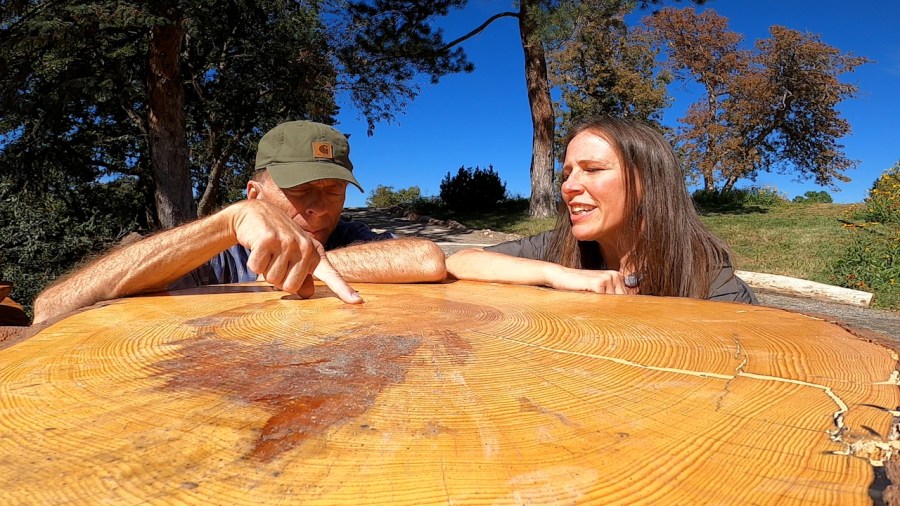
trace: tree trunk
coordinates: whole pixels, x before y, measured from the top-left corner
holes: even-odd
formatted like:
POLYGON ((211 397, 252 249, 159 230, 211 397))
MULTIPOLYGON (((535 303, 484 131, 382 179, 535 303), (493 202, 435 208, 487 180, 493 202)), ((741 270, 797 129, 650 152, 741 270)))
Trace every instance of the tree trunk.
POLYGON ((731 177, 727 179, 722 188, 722 193, 727 192, 732 190, 736 184, 738 180, 736 177, 731 177))
POLYGON ((899 459, 893 411, 899 402, 896 343, 887 336, 862 339, 824 320, 770 308, 672 297, 604 296, 520 286, 457 281, 439 284, 366 284, 364 305, 346 306, 320 283, 313 298, 300 300, 263 283, 209 287, 111 301, 36 329, 36 334, 0 351, 0 480, 5 504, 131 504, 144 500, 168 504, 560 504, 873 505, 872 495, 887 488, 879 466, 899 459))
POLYGON ((530 12, 534 9, 539 9, 538 2, 534 0, 522 0, 518 18, 525 61, 525 74, 533 126, 533 139, 532 158, 530 170, 531 186, 530 215, 537 217, 547 217, 555 214, 554 202, 552 145, 554 137, 554 117, 551 100, 545 52, 536 32, 535 22, 530 12))
POLYGON ((164 228, 170 228, 196 217, 193 199, 189 167, 187 142, 185 130, 184 92, 180 68, 180 51, 183 34, 182 20, 179 16, 171 25, 155 27, 151 30, 148 77, 148 114, 149 148, 155 186, 155 199, 159 223, 164 228))
POLYGON ((708 192, 712 192, 716 190, 715 185, 715 180, 713 175, 705 172, 703 174, 704 190, 708 192))

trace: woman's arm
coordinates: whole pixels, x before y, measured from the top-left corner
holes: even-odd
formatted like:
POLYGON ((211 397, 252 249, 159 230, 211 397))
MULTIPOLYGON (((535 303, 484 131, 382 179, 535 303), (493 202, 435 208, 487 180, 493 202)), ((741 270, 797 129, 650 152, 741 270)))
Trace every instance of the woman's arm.
POLYGON ((525 258, 521 258, 479 249, 465 249, 451 255, 446 262, 447 272, 457 279, 471 280, 523 285, 544 286, 556 289, 574 291, 585 291, 610 294, 635 294, 640 292, 637 288, 627 288, 624 283, 624 276, 617 271, 605 270, 589 270, 568 268, 554 263, 525 258))

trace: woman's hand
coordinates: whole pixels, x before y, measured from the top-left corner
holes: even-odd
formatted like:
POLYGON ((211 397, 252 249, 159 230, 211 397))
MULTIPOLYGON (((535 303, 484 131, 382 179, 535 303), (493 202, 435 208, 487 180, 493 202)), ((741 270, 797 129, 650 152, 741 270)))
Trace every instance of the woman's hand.
POLYGON ((616 270, 589 270, 568 268, 554 265, 559 268, 547 275, 547 286, 556 289, 574 291, 585 291, 606 294, 640 294, 639 287, 627 287, 625 281, 626 276, 616 270))

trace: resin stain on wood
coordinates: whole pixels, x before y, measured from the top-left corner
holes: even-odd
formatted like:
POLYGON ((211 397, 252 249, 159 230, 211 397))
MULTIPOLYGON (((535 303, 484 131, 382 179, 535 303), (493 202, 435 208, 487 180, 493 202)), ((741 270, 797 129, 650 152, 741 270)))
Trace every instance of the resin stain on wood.
POLYGON ((167 379, 166 389, 201 389, 230 397, 240 402, 262 405, 273 414, 266 422, 248 456, 265 462, 299 445, 308 438, 323 435, 333 426, 344 423, 364 413, 387 386, 402 383, 409 365, 408 357, 423 343, 421 338, 398 336, 369 335, 297 349, 282 343, 254 347, 239 343, 223 341, 209 334, 180 343, 179 357, 160 362, 156 366, 167 379))

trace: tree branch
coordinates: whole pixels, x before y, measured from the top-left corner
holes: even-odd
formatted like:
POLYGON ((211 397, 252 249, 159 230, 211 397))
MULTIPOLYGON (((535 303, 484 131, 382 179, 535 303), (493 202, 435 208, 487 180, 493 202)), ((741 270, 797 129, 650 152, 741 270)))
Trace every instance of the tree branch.
POLYGON ((5 43, 5 39, 9 37, 12 32, 20 25, 32 18, 42 13, 42 11, 50 9, 63 2, 60 0, 51 0, 40 3, 34 6, 34 8, 25 12, 20 15, 20 18, 10 24, 0 35, 0 43, 5 43))
POLYGON ((121 105, 122 109, 125 111, 129 118, 132 122, 144 136, 148 135, 146 127, 142 117, 132 108, 121 105))
POLYGON ((238 131, 231 139, 220 155, 214 161, 207 182, 207 186, 200 200, 198 207, 198 217, 202 217, 211 214, 221 185, 221 181, 222 173, 228 160, 240 144, 241 141, 246 131, 238 131))
POLYGON ((489 18, 482 24, 465 35, 454 40, 448 43, 439 49, 439 53, 445 51, 459 44, 483 31, 490 23, 502 17, 519 17, 519 13, 513 12, 501 12, 489 18))

